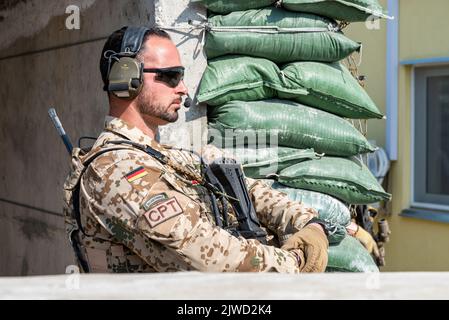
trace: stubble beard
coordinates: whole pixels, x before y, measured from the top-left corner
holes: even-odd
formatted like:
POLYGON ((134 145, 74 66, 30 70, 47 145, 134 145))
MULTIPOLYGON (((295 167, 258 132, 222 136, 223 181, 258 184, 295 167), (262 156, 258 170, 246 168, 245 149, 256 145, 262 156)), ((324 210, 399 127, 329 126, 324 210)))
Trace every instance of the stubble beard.
POLYGON ((156 101, 150 104, 150 101, 153 101, 150 94, 141 94, 137 98, 137 105, 141 114, 151 116, 156 118, 161 119, 170 123, 176 122, 178 118, 178 111, 171 112, 173 113, 168 112, 166 107, 156 101))

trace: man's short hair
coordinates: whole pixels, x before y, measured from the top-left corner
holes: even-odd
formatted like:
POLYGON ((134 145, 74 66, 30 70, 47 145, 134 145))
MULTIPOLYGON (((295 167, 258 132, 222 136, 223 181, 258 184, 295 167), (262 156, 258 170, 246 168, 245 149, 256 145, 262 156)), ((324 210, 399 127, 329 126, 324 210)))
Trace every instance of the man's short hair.
MULTIPOLYGON (((121 48, 122 41, 127 27, 123 27, 120 29, 115 31, 108 37, 101 53, 100 62, 100 70, 102 79, 105 86, 105 88, 108 84, 108 78, 107 80, 109 65, 108 59, 104 57, 105 52, 109 50, 119 53, 121 48)), ((161 29, 157 28, 150 28, 145 34, 142 43, 142 45, 136 57, 139 61, 140 56, 138 55, 146 49, 144 44, 150 36, 155 36, 172 40, 168 33, 161 29)), ((111 67, 116 62, 113 58, 111 61, 111 67)))

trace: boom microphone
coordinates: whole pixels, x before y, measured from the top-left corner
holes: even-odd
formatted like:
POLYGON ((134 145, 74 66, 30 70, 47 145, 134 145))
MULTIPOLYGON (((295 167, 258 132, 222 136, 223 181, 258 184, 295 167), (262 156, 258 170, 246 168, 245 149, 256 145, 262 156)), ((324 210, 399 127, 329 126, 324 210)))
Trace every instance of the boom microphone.
POLYGON ((189 108, 192 104, 193 101, 192 100, 189 95, 188 93, 187 96, 184 102, 184 106, 185 108, 189 108))

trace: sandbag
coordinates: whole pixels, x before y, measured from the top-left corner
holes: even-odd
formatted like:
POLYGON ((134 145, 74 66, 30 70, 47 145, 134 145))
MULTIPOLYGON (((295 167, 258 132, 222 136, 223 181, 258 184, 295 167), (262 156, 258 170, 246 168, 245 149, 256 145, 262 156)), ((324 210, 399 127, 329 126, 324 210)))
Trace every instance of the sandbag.
POLYGON ((296 11, 313 13, 335 19, 349 22, 362 21, 366 21, 369 17, 374 18, 382 18, 393 19, 385 14, 384 10, 377 0, 283 0, 282 3, 283 7, 289 10, 296 11))
POLYGON ((209 10, 216 13, 222 14, 226 14, 235 11, 239 11, 257 8, 261 8, 272 4, 278 0, 275 0, 226 0, 227 1, 219 0, 190 0, 193 2, 197 2, 201 3, 209 10))
MULTIPOLYGON (((334 19, 350 22, 363 21, 370 17, 375 18, 383 18, 392 19, 392 17, 388 16, 377 0, 282 0, 282 5, 285 9, 293 11, 313 13, 334 19)), ((262 8, 271 5, 278 0, 229 0, 225 1, 221 0, 192 0, 192 2, 197 2, 201 3, 211 11, 220 14, 226 14, 235 11, 239 11, 251 9, 262 8)))
POLYGON ((234 12, 224 16, 220 15, 209 17, 207 39, 205 48, 208 59, 229 54, 238 54, 266 58, 279 64, 297 61, 313 61, 334 62, 343 59, 355 51, 360 49, 362 45, 344 36, 339 30, 336 22, 320 16, 302 13, 292 12, 276 8, 263 9, 234 12))
POLYGON ((254 146, 249 146, 247 147, 241 147, 225 149, 227 153, 232 155, 242 165, 245 175, 252 178, 262 178, 279 172, 285 168, 304 160, 313 159, 318 159, 320 156, 312 149, 298 149, 286 147, 266 147, 258 148, 254 146))
MULTIPOLYGON (((208 61, 208 65, 202 77, 197 97, 199 102, 206 102, 210 105, 215 106, 221 105, 233 100, 253 101, 272 98, 276 96, 276 89, 283 90, 279 75, 280 71, 277 65, 267 59, 241 56, 230 55, 213 59, 208 61)), ((295 93, 307 94, 306 89, 299 89, 295 93)))
POLYGON ((368 95, 345 67, 337 63, 301 62, 289 64, 281 71, 275 63, 266 59, 244 56, 229 55, 210 60, 201 81, 198 96, 198 102, 205 102, 213 106, 221 105, 233 100, 252 101, 279 97, 305 103, 309 106, 324 110, 343 117, 360 119, 377 118, 383 117, 368 95))
POLYGON ((351 221, 351 215, 348 207, 338 200, 328 195, 312 191, 292 188, 283 185, 273 180, 264 179, 263 181, 274 189, 285 193, 291 200, 300 202, 309 207, 311 207, 317 210, 319 214, 319 218, 345 227, 349 225, 351 221))
POLYGON ((309 160, 296 164, 281 171, 278 178, 279 182, 290 187, 315 191, 327 194, 339 199, 348 204, 369 204, 391 199, 391 195, 385 192, 382 187, 366 166, 357 159, 353 158, 323 157, 321 159, 309 160))
POLYGON ((361 243, 354 237, 347 235, 338 245, 330 245, 328 249, 328 263, 325 272, 378 272, 379 270, 374 260, 361 243))
POLYGON ((339 63, 298 62, 286 65, 282 70, 283 74, 285 75, 287 87, 298 87, 307 88, 308 95, 300 95, 281 90, 278 94, 279 98, 291 99, 301 103, 333 113, 343 117, 359 119, 366 118, 382 118, 383 116, 380 112, 375 104, 366 92, 351 74, 346 67, 339 63))
POLYGON ((273 180, 263 179, 265 180, 261 180, 275 190, 285 193, 289 199, 300 202, 309 207, 313 208, 318 211, 318 217, 322 220, 328 222, 328 238, 329 244, 339 244, 347 234, 346 228, 350 222, 350 216, 349 209, 340 202, 327 195, 305 190, 294 189, 284 186, 273 180))
POLYGON ((270 145, 275 145, 300 149, 312 148, 318 153, 323 153, 331 155, 347 156, 374 151, 375 149, 357 129, 346 120, 326 112, 308 107, 291 101, 283 100, 264 100, 255 102, 233 101, 219 107, 208 107, 209 135, 209 142, 220 148, 232 148, 240 146, 257 144, 258 149, 270 145))

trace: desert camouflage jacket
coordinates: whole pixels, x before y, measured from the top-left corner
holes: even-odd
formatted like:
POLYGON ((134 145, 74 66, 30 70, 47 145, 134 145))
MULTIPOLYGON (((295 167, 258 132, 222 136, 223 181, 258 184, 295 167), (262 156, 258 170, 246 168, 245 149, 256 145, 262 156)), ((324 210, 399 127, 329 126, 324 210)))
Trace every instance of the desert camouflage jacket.
MULTIPOLYGON (((216 272, 260 272, 267 271, 297 273, 301 264, 299 252, 282 250, 278 247, 293 233, 299 230, 313 217, 317 215, 316 211, 297 202, 290 201, 285 194, 272 189, 260 181, 246 178, 247 185, 260 222, 268 233, 268 246, 257 241, 233 236, 225 230, 216 226, 207 191, 201 184, 197 184, 189 177, 160 162, 145 152, 127 145, 120 145, 123 149, 117 150, 118 145, 112 145, 107 141, 127 140, 150 146, 181 165, 187 170, 199 174, 199 159, 194 154, 159 144, 138 129, 117 118, 108 117, 103 132, 87 154, 81 155, 78 148, 72 155, 72 171, 65 183, 65 199, 67 211, 75 182, 80 178, 80 205, 81 221, 85 234, 79 232, 79 240, 91 272, 163 272, 192 270, 216 272), (107 148, 116 149, 104 153, 95 158, 81 177, 79 173, 84 159, 107 148)), ((221 152, 213 147, 205 147, 201 155, 209 161, 221 156, 221 152)), ((66 213, 66 225, 69 230, 75 222, 66 213)), ((232 208, 229 204, 229 214, 234 224, 232 208)))

